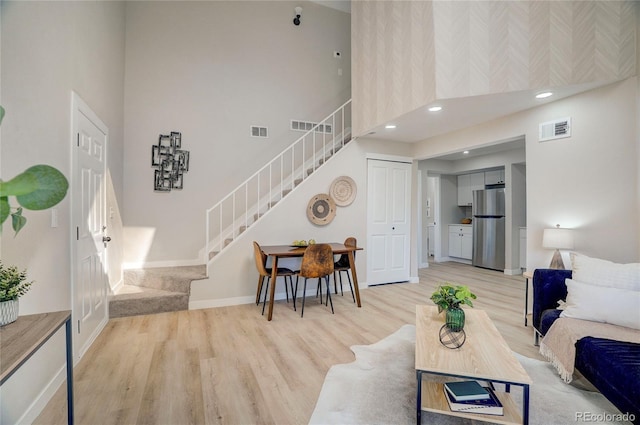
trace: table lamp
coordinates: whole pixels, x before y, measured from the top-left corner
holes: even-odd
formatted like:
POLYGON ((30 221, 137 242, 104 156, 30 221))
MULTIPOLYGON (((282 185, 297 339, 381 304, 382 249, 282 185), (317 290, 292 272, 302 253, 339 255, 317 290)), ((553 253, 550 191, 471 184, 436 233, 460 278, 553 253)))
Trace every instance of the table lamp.
POLYGON ((571 229, 561 228, 557 223, 556 228, 544 229, 543 236, 543 248, 555 249, 549 268, 554 269, 565 269, 561 254, 559 250, 562 249, 573 249, 574 245, 572 230, 571 229))

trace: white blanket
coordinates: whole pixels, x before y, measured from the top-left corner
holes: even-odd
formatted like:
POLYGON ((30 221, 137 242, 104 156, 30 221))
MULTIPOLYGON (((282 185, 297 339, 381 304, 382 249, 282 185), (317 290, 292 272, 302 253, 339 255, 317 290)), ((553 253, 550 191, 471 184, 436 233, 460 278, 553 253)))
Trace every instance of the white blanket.
POLYGON ((571 318, 564 318, 560 317, 554 322, 540 344, 540 353, 555 366, 563 380, 568 383, 572 382, 574 369, 576 351, 575 344, 579 339, 589 336, 629 342, 640 343, 640 331, 634 329, 603 323, 571 318))

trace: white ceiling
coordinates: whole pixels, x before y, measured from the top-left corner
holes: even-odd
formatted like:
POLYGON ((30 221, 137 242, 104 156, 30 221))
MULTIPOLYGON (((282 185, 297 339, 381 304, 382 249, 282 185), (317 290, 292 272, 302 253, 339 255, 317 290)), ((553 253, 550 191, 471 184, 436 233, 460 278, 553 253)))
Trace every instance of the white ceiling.
POLYGON ((476 125, 485 122, 548 103, 605 85, 610 82, 599 82, 549 89, 555 94, 545 99, 536 99, 535 95, 545 90, 533 90, 485 95, 472 97, 448 99, 437 101, 408 113, 370 130, 367 137, 384 140, 415 143, 429 138, 476 125), (427 108, 434 105, 442 106, 442 110, 438 112, 429 112, 427 108), (385 129, 386 124, 396 124, 396 129, 385 129))
POLYGON ((351 0, 311 0, 312 2, 328 7, 348 13, 351 13, 351 0))

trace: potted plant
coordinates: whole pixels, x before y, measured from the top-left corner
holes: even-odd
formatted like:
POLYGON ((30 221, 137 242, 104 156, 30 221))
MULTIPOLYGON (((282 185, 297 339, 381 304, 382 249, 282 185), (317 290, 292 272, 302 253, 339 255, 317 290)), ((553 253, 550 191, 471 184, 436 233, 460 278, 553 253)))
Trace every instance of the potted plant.
POLYGON ((13 322, 18 318, 19 303, 18 299, 28 291, 33 282, 27 281, 26 270, 19 272, 16 266, 5 267, 0 260, 0 327, 13 322))
POLYGON ((461 307, 462 304, 473 307, 472 300, 477 298, 466 285, 454 285, 446 281, 443 285, 438 286, 432 294, 430 299, 438 306, 438 312, 446 311, 446 323, 449 328, 454 331, 459 331, 463 329, 465 320, 464 311, 461 307))

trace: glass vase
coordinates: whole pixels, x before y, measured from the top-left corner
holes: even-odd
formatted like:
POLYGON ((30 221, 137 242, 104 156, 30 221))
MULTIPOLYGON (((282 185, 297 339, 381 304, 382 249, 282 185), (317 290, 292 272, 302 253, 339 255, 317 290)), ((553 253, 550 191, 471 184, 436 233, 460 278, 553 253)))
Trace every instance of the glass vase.
POLYGON ((452 308, 446 309, 446 324, 448 328, 455 332, 459 332, 459 331, 463 330, 465 322, 465 314, 463 309, 456 307, 452 308))

